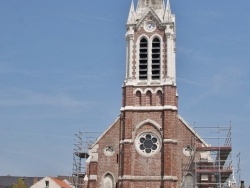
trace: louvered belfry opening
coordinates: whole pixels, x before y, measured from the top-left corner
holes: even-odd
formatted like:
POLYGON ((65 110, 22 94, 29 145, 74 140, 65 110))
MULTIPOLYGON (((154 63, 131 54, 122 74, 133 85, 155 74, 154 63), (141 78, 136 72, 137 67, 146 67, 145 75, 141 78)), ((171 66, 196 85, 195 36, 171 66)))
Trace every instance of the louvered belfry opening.
POLYGON ((139 79, 142 80, 147 80, 147 76, 148 64, 148 41, 144 38, 142 38, 140 42, 140 46, 139 61, 139 79))
POLYGON ((160 40, 158 38, 154 38, 153 42, 152 43, 152 78, 153 80, 160 79, 160 40))

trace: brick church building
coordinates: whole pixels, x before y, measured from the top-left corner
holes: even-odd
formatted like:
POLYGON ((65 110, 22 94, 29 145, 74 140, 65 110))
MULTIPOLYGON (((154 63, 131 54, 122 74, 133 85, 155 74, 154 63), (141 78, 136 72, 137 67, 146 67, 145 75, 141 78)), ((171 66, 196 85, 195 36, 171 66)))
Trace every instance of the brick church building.
MULTIPOLYGON (((176 80, 176 32, 175 15, 171 13, 170 4, 168 0, 165 6, 164 0, 138 0, 136 10, 132 1, 126 26, 126 74, 122 90, 123 97, 122 102, 121 112, 119 116, 115 121, 98 139, 90 148, 86 162, 86 171, 84 179, 84 188, 163 188, 186 187, 193 187, 197 178, 204 178, 204 181, 211 181, 212 176, 208 175, 195 175, 194 157, 202 157, 208 162, 210 158, 207 150, 200 150, 199 154, 194 154, 196 146, 206 148, 208 146, 183 119, 178 113, 178 98, 176 80)), ((227 148, 229 152, 232 150, 227 148)))

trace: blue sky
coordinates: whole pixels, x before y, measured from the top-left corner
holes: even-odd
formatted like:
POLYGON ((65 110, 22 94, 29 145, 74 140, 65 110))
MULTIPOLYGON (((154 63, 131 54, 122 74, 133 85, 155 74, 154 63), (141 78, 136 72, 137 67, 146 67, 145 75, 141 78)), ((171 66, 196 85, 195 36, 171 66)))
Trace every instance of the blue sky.
MULTIPOLYGON (((1 1, 0 2, 0 104, 0 149, 0 175, 50 176, 63 175, 69 175, 72 171, 74 134, 80 130, 93 131, 104 131, 116 118, 119 114, 121 105, 121 87, 124 79, 125 69, 125 25, 130 5, 130 0, 89 1, 77 0, 45 0, 41 1, 25 0, 21 1, 17 0, 1 1)), ((250 15, 249 10, 250 2, 246 0, 238 1, 233 0, 221 1, 214 0, 208 1, 183 1, 171 0, 172 12, 176 14, 177 26, 177 79, 179 99, 179 113, 190 125, 205 126, 228 126, 231 120, 233 128, 233 144, 234 156, 241 151, 242 178, 249 184, 250 164, 249 126, 250 122, 250 64, 250 15)))

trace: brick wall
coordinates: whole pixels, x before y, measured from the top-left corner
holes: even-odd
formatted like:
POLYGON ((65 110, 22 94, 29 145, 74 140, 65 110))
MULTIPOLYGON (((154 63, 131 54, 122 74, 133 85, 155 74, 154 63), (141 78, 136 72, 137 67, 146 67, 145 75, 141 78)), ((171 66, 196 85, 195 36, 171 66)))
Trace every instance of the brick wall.
POLYGON ((167 110, 160 111, 126 111, 121 113, 121 117, 102 137, 97 143, 99 145, 98 152, 98 163, 90 162, 89 169, 90 175, 97 175, 97 181, 92 180, 88 182, 88 187, 101 187, 102 181, 105 174, 110 173, 114 178, 115 183, 119 186, 124 188, 157 187, 178 187, 181 185, 183 178, 182 176, 190 172, 193 173, 193 164, 190 164, 190 157, 183 154, 183 148, 188 145, 193 146, 195 141, 201 144, 201 141, 196 139, 193 131, 182 122, 178 117, 177 111, 167 110), (151 157, 145 157, 138 153, 135 148, 135 142, 136 137, 145 131, 148 132, 152 132, 158 135, 162 136, 162 140, 166 139, 175 140, 178 142, 166 142, 162 143, 161 151, 151 157), (107 156, 103 153, 106 146, 113 146, 115 151, 112 156, 107 156), (160 129, 150 123, 146 123, 138 127, 138 124, 148 119, 151 120, 161 127, 160 129), (163 181, 157 178, 167 176, 177 176, 178 180, 167 180, 163 181), (128 179, 119 180, 119 176, 123 177, 127 175, 128 179), (151 177, 148 179, 139 179, 143 177, 151 177), (127 142, 122 143, 121 141, 127 140, 127 142), (138 178, 132 180, 128 178, 138 178))

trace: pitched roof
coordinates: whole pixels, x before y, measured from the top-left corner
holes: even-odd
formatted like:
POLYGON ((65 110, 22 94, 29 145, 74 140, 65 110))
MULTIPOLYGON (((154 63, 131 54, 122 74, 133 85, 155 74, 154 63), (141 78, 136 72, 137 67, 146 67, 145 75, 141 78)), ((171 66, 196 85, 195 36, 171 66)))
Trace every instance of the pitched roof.
MULTIPOLYGON (((24 179, 24 183, 30 187, 32 184, 33 186, 34 180, 36 177, 30 177, 16 176, 12 176, 8 175, 6 176, 0 176, 0 188, 12 188, 12 185, 15 183, 17 183, 19 178, 23 178, 24 179)), ((37 177, 39 179, 41 179, 43 178, 37 177)))
POLYGON ((55 178, 50 177, 52 180, 62 188, 73 188, 71 186, 60 180, 55 178))
POLYGON ((196 132, 195 131, 180 115, 178 115, 179 120, 183 122, 182 123, 196 136, 205 146, 209 146, 208 145, 204 139, 202 139, 202 137, 196 132))

